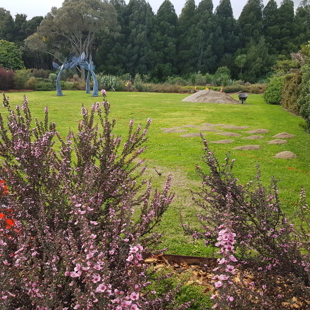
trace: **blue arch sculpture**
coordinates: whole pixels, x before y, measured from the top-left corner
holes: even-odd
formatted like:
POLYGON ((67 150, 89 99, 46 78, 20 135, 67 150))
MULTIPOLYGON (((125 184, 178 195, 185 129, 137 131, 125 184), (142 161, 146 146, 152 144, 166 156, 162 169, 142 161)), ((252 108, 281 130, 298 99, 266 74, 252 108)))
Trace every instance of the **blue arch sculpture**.
POLYGON ((61 87, 60 80, 62 72, 66 69, 75 68, 73 67, 79 66, 87 70, 86 89, 86 93, 90 94, 90 75, 92 76, 93 80, 93 91, 92 96, 97 98, 98 94, 98 83, 94 70, 95 70, 95 66, 92 60, 91 54, 88 61, 84 52, 78 57, 75 57, 74 54, 70 54, 68 59, 66 58, 64 62, 61 66, 54 62, 52 64, 54 69, 59 70, 56 81, 56 86, 57 96, 63 96, 62 90, 61 87))

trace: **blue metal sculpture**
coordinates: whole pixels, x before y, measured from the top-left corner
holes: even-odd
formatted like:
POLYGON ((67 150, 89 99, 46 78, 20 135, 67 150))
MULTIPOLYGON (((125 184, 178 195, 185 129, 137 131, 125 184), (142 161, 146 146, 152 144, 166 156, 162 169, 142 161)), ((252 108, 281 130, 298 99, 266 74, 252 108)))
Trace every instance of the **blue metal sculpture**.
POLYGON ((64 63, 60 66, 56 63, 52 62, 54 69, 58 70, 59 68, 58 76, 57 74, 56 86, 57 96, 63 96, 63 95, 60 82, 61 75, 64 69, 69 69, 78 66, 88 71, 87 73, 86 86, 86 93, 90 93, 90 73, 93 79, 93 91, 92 96, 97 98, 98 94, 98 83, 94 70, 95 70, 95 66, 92 60, 91 54, 88 61, 84 52, 78 57, 75 57, 73 53, 69 55, 69 60, 65 59, 64 63))

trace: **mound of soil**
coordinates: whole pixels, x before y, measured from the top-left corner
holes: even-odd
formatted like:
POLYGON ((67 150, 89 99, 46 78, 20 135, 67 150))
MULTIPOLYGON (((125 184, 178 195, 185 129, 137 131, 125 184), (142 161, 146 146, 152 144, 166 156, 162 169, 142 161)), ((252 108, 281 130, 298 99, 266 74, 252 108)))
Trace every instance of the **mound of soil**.
POLYGON ((196 93, 187 97, 181 101, 187 102, 191 102, 210 103, 219 103, 238 104, 242 104, 237 100, 236 100, 229 95, 225 93, 211 90, 207 89, 209 90, 203 90, 196 93))
POLYGON ((242 138, 243 139, 247 139, 252 140, 261 139, 265 137, 261 135, 253 135, 251 136, 250 136, 242 138))
POLYGON ((269 133, 269 130, 265 129, 256 129, 254 130, 246 131, 246 133, 254 134, 258 134, 269 133))
POLYGON ((269 144, 285 144, 288 142, 286 140, 280 139, 274 139, 276 140, 272 140, 267 143, 269 144))
POLYGON ((233 141, 235 140, 230 140, 226 139, 226 140, 210 141, 211 143, 222 144, 227 144, 235 142, 233 141))
POLYGON ((275 158, 288 159, 292 159, 297 157, 296 154, 292 153, 294 152, 287 151, 283 151, 283 152, 278 153, 274 156, 275 158))
POLYGON ((217 133, 217 135, 229 136, 240 137, 241 135, 237 133, 231 132, 219 132, 221 133, 217 133))
POLYGON ((187 133, 189 134, 184 134, 179 137, 199 137, 201 135, 205 136, 205 134, 201 133, 203 134, 199 133, 187 133))
POLYGON ((260 145, 244 145, 246 146, 241 146, 233 148, 233 150, 256 150, 260 149, 260 145))
POLYGON ((283 133, 280 133, 272 137, 279 138, 285 138, 283 139, 288 138, 292 138, 296 136, 285 132, 281 132, 283 133))

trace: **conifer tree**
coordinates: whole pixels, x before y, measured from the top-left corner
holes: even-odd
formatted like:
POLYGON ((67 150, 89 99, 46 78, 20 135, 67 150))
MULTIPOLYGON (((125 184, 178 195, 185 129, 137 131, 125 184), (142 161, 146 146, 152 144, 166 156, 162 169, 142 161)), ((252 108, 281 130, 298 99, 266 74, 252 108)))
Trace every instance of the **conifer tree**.
POLYGON ((177 63, 180 75, 187 75, 196 71, 197 67, 197 56, 196 52, 197 32, 197 25, 196 6, 194 0, 187 0, 185 4, 179 17, 178 38, 178 52, 177 63))
POLYGON ((244 7, 240 15, 238 20, 238 24, 240 28, 241 34, 241 43, 243 46, 247 43, 252 39, 258 42, 262 34, 262 13, 263 5, 262 0, 248 0, 247 4, 244 7))
POLYGON ((121 75, 125 73, 126 53, 126 40, 124 32, 125 27, 124 18, 126 4, 124 0, 111 0, 110 2, 114 7, 117 13, 117 19, 118 27, 116 32, 112 36, 111 33, 101 32, 97 37, 96 43, 97 45, 97 52, 95 58, 95 62, 97 66, 97 72, 103 72, 107 74, 117 75, 121 75))
POLYGON ((4 8, 0 8, 0 40, 5 40, 11 42, 13 42, 14 38, 14 21, 9 11, 5 10, 4 8))
POLYGON ((153 47, 156 54, 155 67, 152 75, 160 81, 164 81, 168 77, 173 75, 177 73, 176 68, 176 52, 177 28, 178 18, 175 11, 174 7, 170 0, 165 0, 159 8, 155 19, 154 32, 153 47))
POLYGON ((214 33, 216 28, 214 15, 213 12, 213 5, 212 0, 201 0, 198 6, 197 11, 197 17, 198 21, 197 28, 197 41, 196 45, 197 59, 197 69, 203 73, 208 72, 214 73, 217 67, 216 56, 214 52, 214 40, 215 42, 214 33))
POLYGON ((294 33, 295 33, 293 41, 296 47, 298 48, 302 45, 307 44, 310 39, 310 1, 308 0, 302 0, 299 5, 296 11, 294 23, 295 28, 294 29, 294 33))
POLYGON ((125 70, 133 76, 138 73, 141 74, 148 74, 153 70, 154 62, 154 55, 151 44, 153 36, 153 30, 154 14, 150 5, 144 0, 130 0, 126 8, 124 13, 125 29, 124 33, 127 40, 126 45, 126 59, 125 70))
POLYGON ((234 18, 230 0, 221 0, 215 11, 216 23, 217 24, 215 45, 217 48, 217 53, 219 61, 225 54, 233 54, 237 49, 239 45, 239 31, 236 20, 234 18))

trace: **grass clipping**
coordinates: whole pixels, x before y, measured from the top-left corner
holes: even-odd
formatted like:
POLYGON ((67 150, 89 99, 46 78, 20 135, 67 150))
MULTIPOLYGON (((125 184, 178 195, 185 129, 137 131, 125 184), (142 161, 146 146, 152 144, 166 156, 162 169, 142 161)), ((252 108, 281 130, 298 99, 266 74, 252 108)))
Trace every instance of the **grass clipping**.
POLYGON ((241 104, 239 101, 233 98, 229 95, 225 93, 212 90, 208 89, 209 90, 205 90, 199 91, 194 94, 189 96, 182 100, 182 101, 187 102, 191 102, 210 103, 222 103, 237 104, 241 104))

